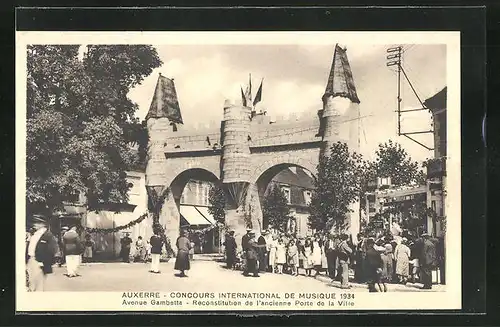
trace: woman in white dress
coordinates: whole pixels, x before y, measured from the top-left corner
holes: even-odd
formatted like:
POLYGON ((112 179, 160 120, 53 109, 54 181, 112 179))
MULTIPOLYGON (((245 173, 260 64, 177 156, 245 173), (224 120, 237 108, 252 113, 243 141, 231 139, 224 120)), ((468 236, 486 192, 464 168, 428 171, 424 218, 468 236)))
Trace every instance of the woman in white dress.
POLYGON ((281 274, 283 273, 283 266, 286 262, 286 247, 282 239, 280 238, 277 243, 276 248, 276 257, 275 262, 277 266, 278 270, 278 273, 281 274))
POLYGON ((321 271, 322 261, 322 245, 319 238, 319 235, 316 235, 316 237, 312 242, 312 246, 311 263, 315 270, 317 275, 321 271))
POLYGON ((305 242, 303 249, 304 260, 303 261, 303 267, 305 270, 306 276, 311 276, 311 269, 313 268, 312 259, 312 243, 310 239, 308 237, 305 242))
POLYGON ((272 238, 268 244, 269 248, 269 266, 271 270, 271 274, 275 272, 276 263, 277 243, 277 236, 273 235, 272 238))

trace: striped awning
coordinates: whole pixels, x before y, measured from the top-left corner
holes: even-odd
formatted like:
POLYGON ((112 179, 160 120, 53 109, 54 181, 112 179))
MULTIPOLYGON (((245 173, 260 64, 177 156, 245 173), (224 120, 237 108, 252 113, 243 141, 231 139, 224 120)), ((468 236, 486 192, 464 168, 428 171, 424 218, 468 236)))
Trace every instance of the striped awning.
POLYGON ((210 225, 215 225, 215 221, 208 211, 208 207, 201 207, 189 205, 180 205, 180 213, 183 218, 191 225, 197 226, 210 225))

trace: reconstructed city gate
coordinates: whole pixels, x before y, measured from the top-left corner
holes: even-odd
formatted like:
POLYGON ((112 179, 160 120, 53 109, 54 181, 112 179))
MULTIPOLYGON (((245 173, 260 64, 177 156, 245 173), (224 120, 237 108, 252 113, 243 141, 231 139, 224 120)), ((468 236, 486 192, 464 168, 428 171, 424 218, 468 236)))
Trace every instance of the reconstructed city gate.
MULTIPOLYGON (((315 177, 320 156, 327 155, 331 145, 338 141, 346 142, 351 150, 358 152, 359 101, 345 50, 336 45, 333 61, 325 93, 322 98, 323 108, 311 117, 290 118, 274 122, 264 113, 256 113, 249 107, 226 100, 223 107, 224 119, 219 125, 208 128, 187 128, 183 123, 173 80, 160 75, 149 112, 146 118, 149 137, 148 161, 146 171, 146 182, 148 193, 165 194, 165 201, 160 212, 161 225, 167 226, 167 236, 174 242, 179 233, 180 219, 180 200, 185 184, 191 179, 206 180, 221 184, 227 195, 226 225, 235 230, 235 238, 239 241, 250 221, 254 229, 262 229, 262 214, 260 204, 267 185, 276 174, 288 167, 297 166, 308 169, 315 177)), ((359 230, 359 213, 356 209, 349 224, 353 233, 359 230)))

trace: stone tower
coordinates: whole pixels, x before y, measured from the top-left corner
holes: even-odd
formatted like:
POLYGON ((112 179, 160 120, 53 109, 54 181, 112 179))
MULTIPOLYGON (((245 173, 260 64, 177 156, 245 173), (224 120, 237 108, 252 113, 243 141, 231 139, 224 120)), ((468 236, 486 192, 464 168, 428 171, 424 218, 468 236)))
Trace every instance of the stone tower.
POLYGON ((175 241, 179 234, 179 227, 180 225, 177 205, 168 184, 166 172, 169 168, 164 149, 167 141, 183 122, 173 79, 166 78, 160 74, 157 83, 151 104, 146 119, 149 137, 148 152, 148 158, 146 168, 146 188, 150 199, 157 199, 165 196, 164 204, 161 208, 159 215, 159 223, 163 226, 167 226, 166 235, 175 246, 175 241))
MULTIPOLYGON (((330 154, 330 147, 339 140, 347 143, 350 151, 359 153, 359 122, 360 116, 359 105, 360 101, 357 94, 351 69, 347 58, 346 51, 337 44, 335 48, 332 65, 324 94, 322 98, 323 104, 323 108, 320 113, 322 129, 323 130, 322 137, 323 142, 321 154, 327 156, 330 154)), ((347 229, 355 236, 359 230, 359 202, 352 204, 351 209, 354 211, 347 223, 347 229)))
POLYGON ((251 170, 249 141, 251 117, 251 108, 241 105, 237 105, 226 99, 224 107, 224 118, 222 126, 222 156, 221 163, 222 173, 221 175, 223 184, 229 198, 227 204, 226 225, 235 231, 236 240, 241 240, 241 236, 245 233, 245 229, 253 226, 246 220, 244 207, 246 196, 250 183, 250 178, 251 170))

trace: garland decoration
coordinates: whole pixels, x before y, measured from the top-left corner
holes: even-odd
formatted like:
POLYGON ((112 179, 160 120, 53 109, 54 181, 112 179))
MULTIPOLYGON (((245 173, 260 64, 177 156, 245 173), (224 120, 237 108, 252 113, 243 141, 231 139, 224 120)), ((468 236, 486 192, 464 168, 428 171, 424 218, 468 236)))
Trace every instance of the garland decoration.
POLYGON ((106 234, 113 233, 130 228, 131 227, 142 222, 148 215, 148 213, 144 213, 136 219, 124 225, 113 227, 115 228, 93 228, 85 227, 85 231, 88 233, 97 233, 106 234))
POLYGON ((172 248, 170 240, 166 236, 165 232, 165 228, 160 224, 159 220, 160 216, 160 212, 169 193, 169 189, 163 186, 159 185, 157 186, 148 186, 146 187, 149 199, 149 203, 148 208, 152 211, 153 217, 153 231, 158 230, 166 249, 168 257, 172 257, 176 255, 172 248))

